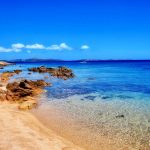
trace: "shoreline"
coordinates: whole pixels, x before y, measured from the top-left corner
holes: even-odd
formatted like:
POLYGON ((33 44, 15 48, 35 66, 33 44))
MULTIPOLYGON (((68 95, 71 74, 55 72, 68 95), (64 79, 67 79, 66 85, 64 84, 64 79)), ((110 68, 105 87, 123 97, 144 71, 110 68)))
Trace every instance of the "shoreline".
MULTIPOLYGON (((42 122, 38 120, 36 116, 34 115, 29 111, 24 111, 24 109, 20 110, 18 106, 20 106, 19 102, 11 101, 4 99, 3 99, 5 94, 7 91, 6 85, 7 87, 11 76, 13 76, 12 72, 8 72, 5 76, 5 73, 4 76, 0 76, 1 80, 0 85, 1 83, 0 89, 1 93, 0 110, 0 121, 1 125, 0 132, 0 139, 1 137, 0 144, 0 149, 3 150, 32 150, 80 150, 84 150, 71 142, 67 139, 63 138, 50 129, 45 126, 42 122)), ((39 95, 41 94, 43 90, 39 88, 40 89, 35 89, 39 95)), ((38 97, 35 97, 36 101, 39 101, 38 97)), ((41 83, 44 84, 46 83, 41 83)), ((31 96, 30 99, 32 98, 31 96)))
MULTIPOLYGON (((4 101, 5 102, 0 102, 1 103, 0 108, 0 116, 2 124, 1 129, 4 132, 1 132, 0 136, 2 139, 1 135, 7 135, 4 140, 0 141, 0 149, 5 150, 10 149, 10 147, 15 150, 18 149, 22 149, 24 148, 28 150, 28 149, 37 150, 43 150, 47 149, 52 150, 82 150, 86 149, 89 150, 93 149, 92 145, 84 144, 87 143, 82 141, 85 139, 85 141, 87 140, 85 136, 82 135, 84 134, 79 134, 75 132, 72 128, 68 129, 69 125, 70 124, 64 125, 65 122, 59 122, 62 126, 64 129, 59 128, 57 124, 58 123, 53 120, 53 116, 57 121, 58 117, 63 112, 59 112, 59 114, 55 114, 55 110, 57 110, 58 109, 51 110, 48 114, 52 116, 51 124, 49 124, 43 117, 47 115, 45 114, 40 116, 37 107, 30 111, 19 110, 18 107, 19 104, 14 102, 4 101), (5 126, 5 124, 9 124, 10 120, 13 123, 9 126, 5 126), (7 143, 9 138, 10 138, 10 142, 13 137, 13 141, 9 144, 7 143), (72 133, 75 137, 73 138, 71 137, 72 133), (77 145, 84 147, 82 148, 78 147, 77 145), (13 148, 12 145, 16 145, 13 148), (6 131, 4 130, 8 130, 8 132, 6 131), (83 136, 83 139, 81 137, 83 136)), ((104 137, 98 136, 100 142, 98 148, 98 150, 100 146, 102 150, 115 150, 116 146, 121 147, 115 143, 120 143, 112 139, 104 137)), ((0 89, 5 90, 8 82, 9 78, 3 84, 3 85, 0 89)), ((122 146, 127 150, 131 149, 126 145, 122 146)), ((37 103, 39 103, 40 99, 39 97, 34 98, 36 99, 37 103)), ((40 92, 39 96, 44 92, 40 92)), ((87 142, 90 143, 89 142, 89 138, 87 142)), ((73 124, 76 126, 76 123, 73 124)), ((88 129, 87 132, 88 134, 88 129)))
MULTIPOLYGON (((43 105, 36 109, 31 110, 34 115, 42 122, 46 125, 46 127, 51 129, 62 137, 66 139, 70 139, 70 141, 72 141, 77 145, 82 145, 83 148, 87 150, 114 150, 118 149, 123 150, 129 150, 134 149, 132 150, 137 150, 130 147, 130 145, 126 145, 125 143, 121 142, 117 139, 113 138, 111 138, 108 136, 104 136, 100 135, 97 131, 97 136, 96 133, 92 127, 90 127, 90 124, 84 124, 84 120, 78 122, 74 117, 72 113, 70 116, 71 111, 66 113, 63 109, 62 111, 61 106, 57 108, 52 104, 51 106, 43 103, 43 105), (46 113, 50 115, 50 117, 46 117, 46 113)), ((70 103, 66 102, 69 104, 71 103, 72 105, 71 101, 70 103)), ((63 105, 60 103, 59 101, 60 105, 63 105)), ((79 115, 78 111, 77 114, 79 115)))

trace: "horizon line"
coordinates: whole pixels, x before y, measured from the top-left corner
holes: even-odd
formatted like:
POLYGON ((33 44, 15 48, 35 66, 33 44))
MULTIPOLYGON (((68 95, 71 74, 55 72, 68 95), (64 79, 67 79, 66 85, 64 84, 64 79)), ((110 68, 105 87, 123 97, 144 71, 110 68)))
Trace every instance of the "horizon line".
POLYGON ((1 61, 16 62, 35 62, 33 61, 37 62, 40 61, 38 62, 43 61, 43 62, 46 61, 51 61, 51 62, 55 61, 64 62, 80 62, 84 61, 88 62, 92 62, 96 61, 94 62, 107 61, 150 61, 150 59, 80 59, 70 60, 56 59, 50 59, 52 58, 46 59, 34 58, 31 58, 27 59, 20 59, 6 60, 0 60, 1 61))

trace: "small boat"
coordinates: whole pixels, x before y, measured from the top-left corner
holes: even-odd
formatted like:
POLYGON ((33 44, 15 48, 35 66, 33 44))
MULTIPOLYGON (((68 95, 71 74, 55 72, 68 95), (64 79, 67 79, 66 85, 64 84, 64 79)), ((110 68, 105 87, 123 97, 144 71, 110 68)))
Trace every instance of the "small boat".
POLYGON ((83 64, 88 63, 85 61, 81 61, 83 62, 79 62, 83 64))

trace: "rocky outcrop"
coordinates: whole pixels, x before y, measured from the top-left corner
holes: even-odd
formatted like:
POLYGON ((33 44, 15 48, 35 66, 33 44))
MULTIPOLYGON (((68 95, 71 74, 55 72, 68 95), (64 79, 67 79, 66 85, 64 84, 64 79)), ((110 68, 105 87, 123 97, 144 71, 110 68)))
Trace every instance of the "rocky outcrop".
POLYGON ((32 80, 22 80, 18 82, 8 83, 6 87, 7 91, 6 92, 6 100, 11 101, 26 101, 28 96, 32 97, 36 96, 42 92, 42 88, 46 86, 50 86, 50 84, 45 82, 44 80, 30 81, 32 80))
POLYGON ((50 73, 52 77, 53 76, 59 78, 61 78, 65 80, 70 79, 68 78, 73 78, 74 76, 74 75, 71 69, 64 67, 60 66, 57 68, 47 68, 43 66, 35 68, 29 68, 28 70, 33 72, 46 73, 50 73))
POLYGON ((8 71, 4 72, 1 74, 0 75, 0 81, 5 83, 6 82, 13 76, 16 74, 20 74, 18 73, 22 72, 22 70, 16 70, 12 71, 8 71))
POLYGON ((65 80, 70 79, 68 78, 73 78, 74 76, 74 75, 71 69, 64 67, 59 67, 55 69, 56 70, 51 71, 52 76, 64 79, 65 80))
MULTIPOLYGON (((18 102, 19 106, 17 107, 22 110, 27 110, 33 108, 37 106, 37 102, 36 98, 39 94, 43 92, 43 87, 47 86, 51 86, 51 84, 46 82, 43 80, 32 81, 30 80, 23 80, 16 82, 8 83, 9 80, 13 75, 18 74, 23 71, 21 70, 15 70, 11 72, 8 72, 10 71, 4 72, 0 75, 0 80, 5 86, 7 83, 6 90, 1 90, 0 93, 0 100, 2 101, 6 100, 12 102, 18 102)), ((42 67, 28 69, 30 71, 42 73, 50 73, 52 76, 64 79, 65 80, 67 80, 69 78, 73 78, 74 76, 72 70, 65 67, 51 68, 47 68, 43 66, 40 66, 42 67)), ((48 78, 48 76, 45 76, 45 78, 48 78)))
POLYGON ((6 87, 6 90, 2 90, 0 87, 0 101, 2 101, 6 100, 12 102, 18 102, 19 106, 17 107, 22 110, 28 110, 33 108, 37 106, 37 96, 41 93, 43 92, 43 87, 47 86, 51 86, 51 84, 46 82, 43 80, 32 81, 30 80, 23 80, 16 82, 8 83, 6 87))
POLYGON ((16 74, 14 73, 16 72, 10 72, 6 71, 8 72, 2 72, 4 73, 0 74, 0 81, 4 83, 8 81, 10 78, 11 77, 16 74))
POLYGON ((43 80, 32 81, 30 80, 21 80, 21 81, 10 83, 8 83, 5 90, 0 89, 0 101, 2 101, 6 100, 12 102, 17 102, 19 104, 18 108, 22 110, 28 110, 33 108, 37 106, 37 96, 43 92, 43 87, 47 86, 51 86, 51 84, 46 82, 43 80))
MULTIPOLYGON (((13 75, 18 74, 23 71, 21 70, 15 70, 11 72, 10 71, 4 72, 1 74, 0 75, 0 87, 3 86, 0 89, 0 101, 2 101, 6 100, 12 102, 16 102, 19 104, 18 108, 22 110, 27 110, 33 108, 37 106, 37 100, 36 100, 38 95, 43 92, 43 87, 50 86, 51 86, 51 84, 46 82, 43 80, 31 81, 33 80, 23 80, 17 81, 10 83, 8 83, 9 80, 13 75), (6 90, 5 88, 6 85, 6 90)), ((31 71, 28 73, 31 74, 31 72, 48 73, 52 76, 66 80, 74 77, 74 75, 71 69, 65 67, 51 68, 47 68, 43 66, 36 68, 31 68, 27 70, 31 71)), ((45 78, 48 78, 50 76, 45 76, 45 78)))
POLYGON ((47 68, 43 66, 39 67, 35 68, 37 67, 34 68, 30 68, 27 70, 34 72, 44 73, 49 72, 49 68, 47 68))

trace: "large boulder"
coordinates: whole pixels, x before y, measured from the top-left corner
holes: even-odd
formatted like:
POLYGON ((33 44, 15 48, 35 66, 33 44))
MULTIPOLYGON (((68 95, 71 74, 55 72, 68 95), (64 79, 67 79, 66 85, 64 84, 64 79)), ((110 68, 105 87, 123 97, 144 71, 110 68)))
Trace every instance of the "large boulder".
POLYGON ((7 87, 6 98, 7 100, 12 101, 17 101, 24 97, 29 96, 33 96, 33 92, 32 89, 30 89, 24 88, 20 86, 20 83, 14 82, 12 83, 8 83, 6 89, 7 87))
POLYGON ((32 81, 30 80, 22 80, 18 82, 8 83, 6 87, 7 91, 6 92, 6 99, 10 101, 20 101, 25 100, 26 97, 30 96, 32 97, 37 95, 41 93, 43 91, 40 89, 46 86, 50 86, 50 83, 48 83, 43 80, 32 81))

